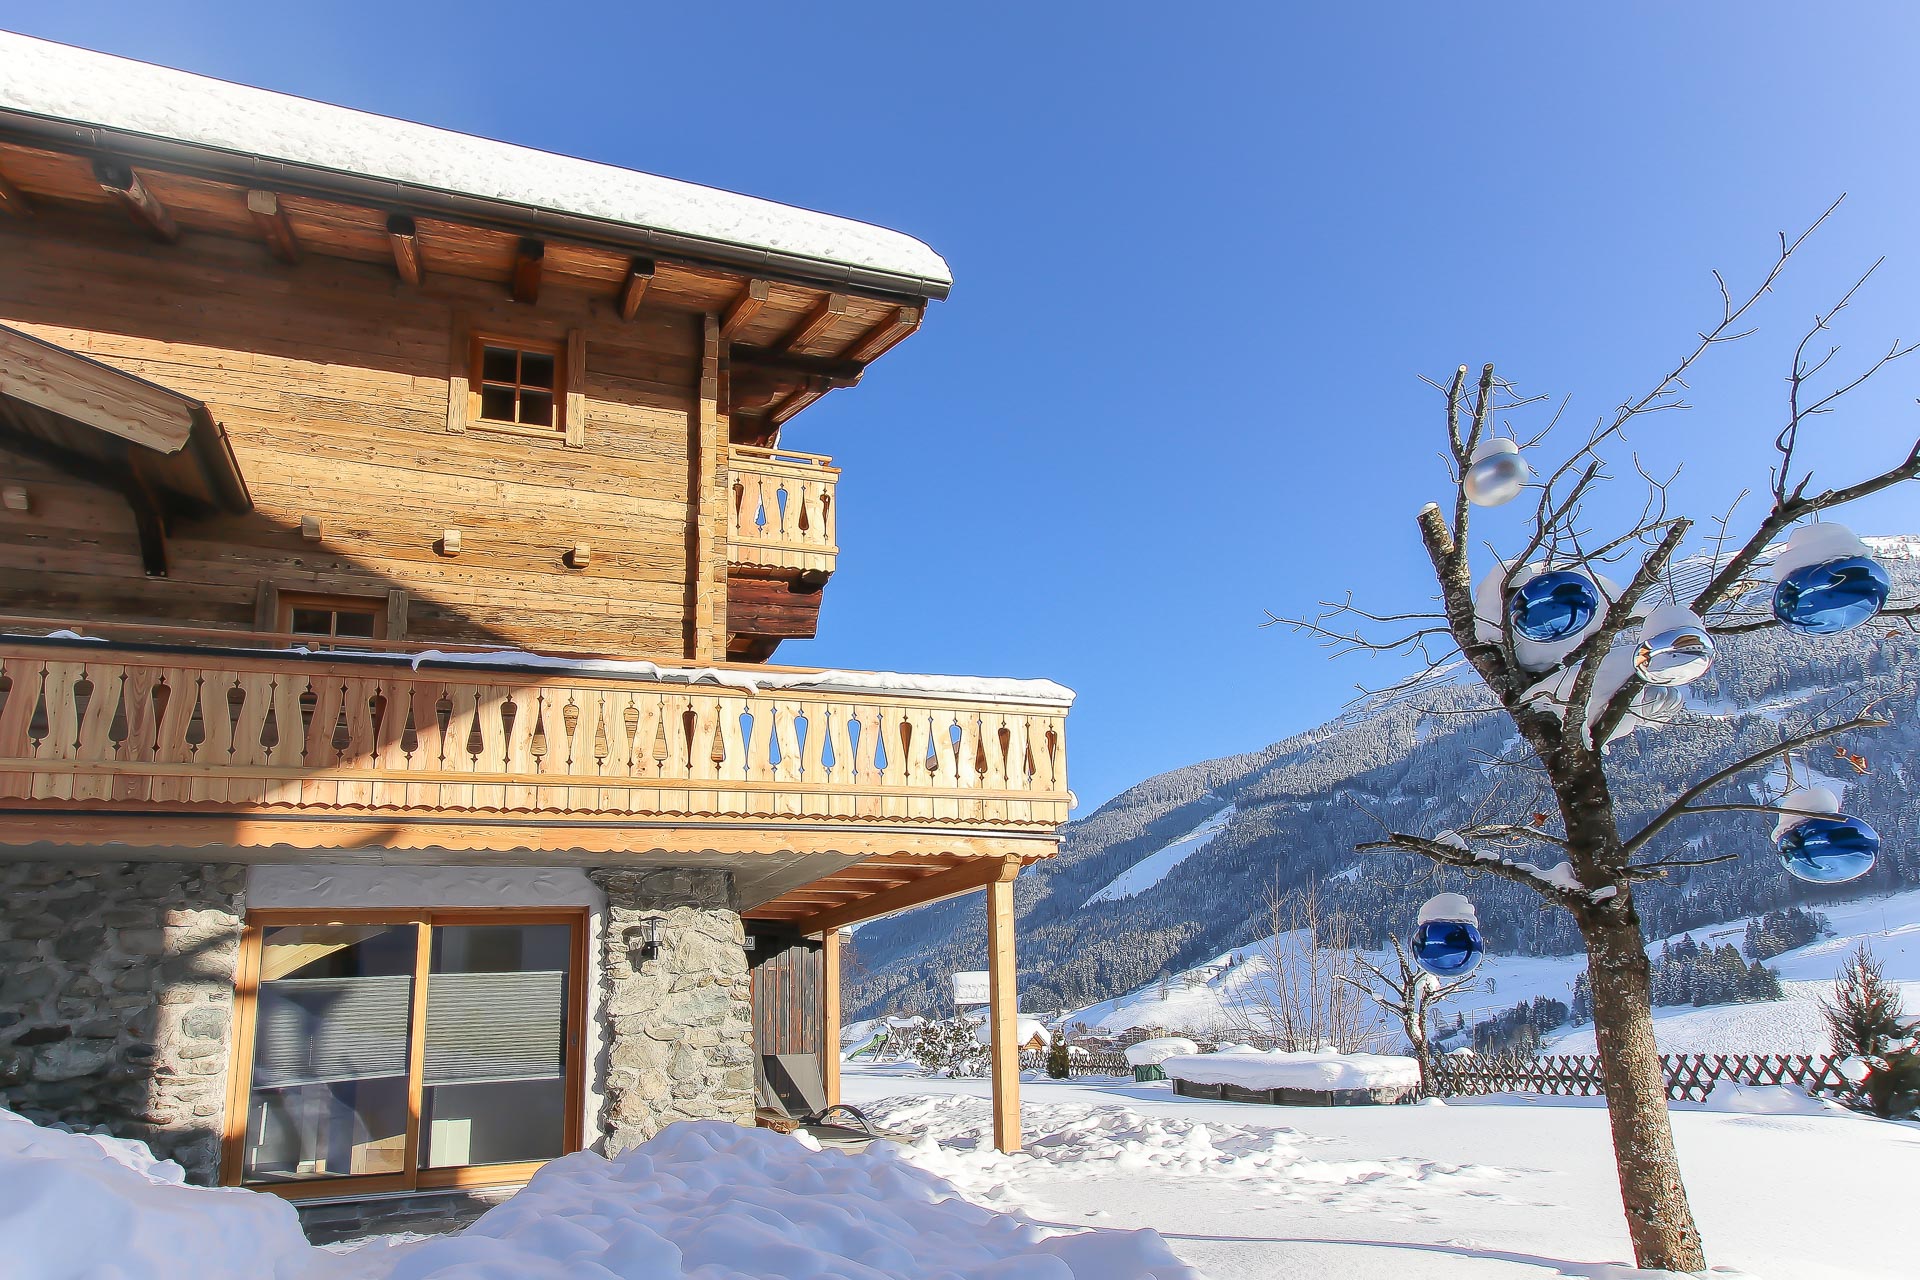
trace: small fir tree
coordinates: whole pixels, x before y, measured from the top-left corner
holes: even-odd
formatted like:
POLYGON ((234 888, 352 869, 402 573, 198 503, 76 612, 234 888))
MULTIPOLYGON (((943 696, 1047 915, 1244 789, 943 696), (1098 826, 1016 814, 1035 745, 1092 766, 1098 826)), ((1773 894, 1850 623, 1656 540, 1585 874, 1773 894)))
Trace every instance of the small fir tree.
POLYGON ((1069 1079, 1071 1066, 1069 1050, 1064 1036, 1055 1039, 1050 1046, 1046 1061, 1046 1070, 1049 1077, 1058 1080, 1069 1079))
POLYGON ((1920 1114, 1920 1024, 1905 1018, 1899 991, 1883 979, 1881 966, 1868 944, 1862 943, 1849 959, 1835 982, 1831 1000, 1821 1002, 1835 1051, 1847 1060, 1850 1084, 1840 1095, 1846 1105, 1885 1118, 1910 1118, 1920 1114))

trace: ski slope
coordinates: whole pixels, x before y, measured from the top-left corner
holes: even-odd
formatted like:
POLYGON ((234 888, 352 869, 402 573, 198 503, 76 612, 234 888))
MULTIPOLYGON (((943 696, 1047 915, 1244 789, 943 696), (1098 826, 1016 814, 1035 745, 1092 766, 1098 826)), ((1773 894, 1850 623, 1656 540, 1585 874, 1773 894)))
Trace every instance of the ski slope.
POLYGON ((1234 805, 1229 805, 1208 818, 1196 828, 1135 863, 1087 899, 1083 907, 1102 902, 1117 902, 1146 891, 1159 883, 1180 863, 1209 845, 1216 834, 1230 822, 1236 811, 1234 805))

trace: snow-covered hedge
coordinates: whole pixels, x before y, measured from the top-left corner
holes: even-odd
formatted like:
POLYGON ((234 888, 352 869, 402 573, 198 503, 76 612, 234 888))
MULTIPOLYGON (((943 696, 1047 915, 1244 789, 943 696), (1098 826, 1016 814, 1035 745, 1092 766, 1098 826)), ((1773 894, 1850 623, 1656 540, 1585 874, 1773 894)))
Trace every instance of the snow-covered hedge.
POLYGON ((1192 1040, 1182 1037, 1159 1037, 1138 1042, 1126 1049, 1123 1054, 1129 1066, 1157 1065, 1174 1056, 1199 1054, 1199 1045, 1192 1040))
POLYGON ((1200 1084, 1230 1084, 1252 1089, 1356 1090, 1420 1085, 1418 1061, 1410 1057, 1318 1051, 1304 1052, 1241 1050, 1220 1053, 1172 1056, 1160 1063, 1166 1076, 1200 1084))
POLYGON ((290 1203, 269 1194, 183 1185, 178 1165, 154 1161, 140 1145, 44 1129, 0 1110, 0 1274, 25 1277, 166 1280, 572 1280, 589 1275, 609 1280, 797 1276, 833 1280, 1057 1278, 1083 1280, 1199 1280, 1154 1231, 1061 1233, 967 1202, 950 1182, 909 1162, 888 1142, 857 1155, 821 1151, 807 1140, 716 1122, 680 1123, 612 1161, 584 1151, 547 1163, 524 1189, 459 1233, 394 1245, 378 1242, 337 1254, 308 1246, 290 1203))

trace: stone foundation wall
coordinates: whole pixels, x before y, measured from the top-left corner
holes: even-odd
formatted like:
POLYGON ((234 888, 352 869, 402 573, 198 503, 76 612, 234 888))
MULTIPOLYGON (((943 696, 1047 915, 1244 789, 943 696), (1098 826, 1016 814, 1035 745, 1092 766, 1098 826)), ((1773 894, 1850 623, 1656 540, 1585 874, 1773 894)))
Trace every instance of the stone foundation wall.
POLYGON ((695 868, 640 871, 603 869, 589 873, 607 897, 600 1014, 608 1043, 602 1128, 608 1156, 633 1147, 676 1120, 717 1120, 751 1124, 754 1116, 751 995, 745 940, 730 873, 695 868), (646 960, 632 952, 649 917, 664 917, 658 956, 646 960))
POLYGON ((0 862, 0 1104, 37 1121, 56 1121, 146 1141, 157 1156, 180 1161, 192 1181, 211 1185, 217 1177, 231 1023, 233 980, 244 908, 244 866, 158 862, 0 862))

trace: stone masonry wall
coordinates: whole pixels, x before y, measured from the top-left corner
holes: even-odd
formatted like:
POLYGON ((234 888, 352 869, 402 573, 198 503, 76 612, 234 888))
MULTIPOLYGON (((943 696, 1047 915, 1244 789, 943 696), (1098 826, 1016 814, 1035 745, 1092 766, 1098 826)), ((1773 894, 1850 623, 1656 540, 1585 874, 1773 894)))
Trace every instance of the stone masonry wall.
POLYGON ((754 1116, 751 994, 745 941, 730 874, 707 869, 601 870, 589 872, 607 896, 601 1007, 608 1053, 603 1120, 606 1154, 613 1155, 639 1144, 673 1121, 717 1119, 752 1125, 754 1116), (644 934, 644 920, 664 916, 660 954, 644 960, 630 950, 644 934))
POLYGON ((55 1121, 146 1141, 157 1156, 181 1162, 192 1181, 211 1185, 217 1177, 232 1007, 233 978, 240 936, 246 868, 242 866, 161 862, 39 862, 0 862, 0 1103, 38 1122, 55 1121))

